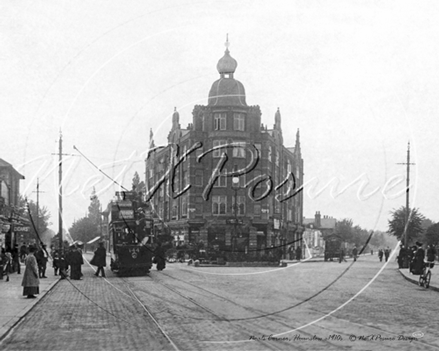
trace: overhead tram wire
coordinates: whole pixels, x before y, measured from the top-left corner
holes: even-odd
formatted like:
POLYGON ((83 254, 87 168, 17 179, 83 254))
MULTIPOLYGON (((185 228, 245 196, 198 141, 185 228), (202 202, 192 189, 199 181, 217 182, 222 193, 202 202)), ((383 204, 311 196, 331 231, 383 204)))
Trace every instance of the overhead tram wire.
POLYGON ((104 175, 114 183, 126 191, 130 191, 112 178, 101 169, 88 158, 74 145, 73 147, 76 151, 80 153, 80 155, 84 157, 88 162, 100 172, 104 175))

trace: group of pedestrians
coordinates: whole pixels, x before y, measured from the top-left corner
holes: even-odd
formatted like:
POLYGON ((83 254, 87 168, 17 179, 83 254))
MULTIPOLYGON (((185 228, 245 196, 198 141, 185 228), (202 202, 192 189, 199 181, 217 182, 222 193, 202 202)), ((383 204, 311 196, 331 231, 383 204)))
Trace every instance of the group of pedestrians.
MULTIPOLYGON (((339 263, 346 262, 348 261, 345 258, 346 253, 344 247, 341 247, 339 253, 339 263)), ((358 257, 358 250, 356 246, 356 244, 352 249, 351 253, 352 253, 353 260, 356 261, 358 257)))
POLYGON ((380 248, 378 251, 378 255, 380 262, 382 262, 384 257, 385 257, 385 262, 387 262, 389 258, 391 251, 391 250, 387 245, 387 248, 385 249, 380 248))
POLYGON ((417 244, 407 249, 402 245, 398 256, 398 262, 399 268, 404 268, 404 264, 405 258, 409 263, 409 270, 412 274, 419 275, 423 270, 425 263, 425 256, 428 262, 435 262, 437 252, 433 244, 428 245, 425 253, 422 242, 415 242, 417 244))

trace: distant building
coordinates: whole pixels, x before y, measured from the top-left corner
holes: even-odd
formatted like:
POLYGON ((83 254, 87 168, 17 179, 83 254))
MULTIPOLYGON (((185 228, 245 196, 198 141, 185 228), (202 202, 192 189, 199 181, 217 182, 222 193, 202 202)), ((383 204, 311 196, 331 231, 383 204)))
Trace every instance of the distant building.
POLYGON ((15 235, 16 231, 18 233, 28 230, 27 219, 23 218, 18 215, 17 207, 19 204, 20 185, 19 181, 26 178, 15 170, 11 164, 0 158, 0 246, 5 247, 10 247, 17 242, 15 235))
POLYGON ((313 255, 318 255, 323 254, 325 245, 324 243, 324 239, 327 235, 331 235, 335 232, 336 224, 337 222, 335 218, 325 215, 321 217, 320 211, 317 211, 314 218, 305 218, 304 216, 303 223, 305 230, 303 236, 306 245, 309 249, 313 255))
POLYGON ((175 110, 172 117, 172 126, 168 136, 168 145, 156 148, 152 131, 150 135, 150 150, 146 163, 146 177, 147 199, 151 200, 152 214, 155 220, 155 233, 172 235, 176 246, 191 243, 202 244, 206 247, 214 247, 226 249, 257 250, 264 253, 264 248, 281 245, 285 249, 286 244, 291 243, 295 247, 302 242, 303 192, 287 191, 302 187, 304 163, 301 154, 299 130, 293 147, 284 146, 281 124, 281 113, 279 109, 275 112, 273 128, 269 129, 261 123, 261 114, 259 106, 247 106, 244 85, 233 77, 238 64, 227 49, 216 66, 221 77, 212 84, 207 105, 196 105, 193 110, 191 123, 185 128, 181 128, 179 112, 175 110), (249 170, 249 165, 258 153, 258 163, 253 170, 237 176, 239 170, 249 170), (201 146, 178 163, 180 157, 197 145, 201 146), (215 169, 220 171, 220 176, 216 179, 215 169), (234 187, 233 178, 237 178, 238 184, 234 187), (208 187, 210 181, 214 181, 212 188, 208 187), (289 197, 285 202, 276 200, 289 197), (174 156, 179 149, 179 157, 174 156))

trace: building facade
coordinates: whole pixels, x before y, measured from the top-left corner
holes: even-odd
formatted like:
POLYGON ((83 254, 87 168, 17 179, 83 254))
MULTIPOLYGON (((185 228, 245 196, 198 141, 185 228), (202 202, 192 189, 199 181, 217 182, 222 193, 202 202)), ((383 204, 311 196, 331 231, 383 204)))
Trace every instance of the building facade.
POLYGON ((20 215, 18 210, 20 189, 20 180, 24 179, 24 176, 19 173, 11 164, 0 158, 0 247, 11 247, 20 240, 18 237, 22 232, 25 233, 29 232, 28 220, 20 215))
POLYGON ((284 254, 292 246, 300 245, 302 240, 303 196, 302 189, 304 164, 301 154, 299 130, 293 147, 284 146, 279 108, 275 113, 273 129, 269 129, 261 123, 261 112, 259 106, 247 106, 244 85, 233 77, 238 63, 231 57, 227 46, 224 56, 219 61, 216 67, 221 77, 212 84, 207 105, 195 105, 192 114, 192 122, 185 128, 181 127, 179 113, 175 110, 172 119, 172 126, 168 136, 168 145, 161 147, 155 147, 152 131, 150 135, 150 151, 146 161, 146 198, 151 205, 156 233, 172 235, 176 246, 191 243, 196 243, 222 250, 235 250, 260 253, 273 246, 282 247, 284 254))
POLYGON ((330 235, 335 233, 336 225, 337 222, 335 218, 327 215, 321 216, 320 211, 316 211, 314 218, 304 218, 303 223, 305 230, 303 236, 305 248, 305 255, 315 257, 324 255, 325 245, 325 238, 330 235))

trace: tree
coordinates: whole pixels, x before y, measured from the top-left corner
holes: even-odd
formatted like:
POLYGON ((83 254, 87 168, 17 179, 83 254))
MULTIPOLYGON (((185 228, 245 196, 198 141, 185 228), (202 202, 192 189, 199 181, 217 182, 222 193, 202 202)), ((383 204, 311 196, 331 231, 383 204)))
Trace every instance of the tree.
POLYGON ((138 172, 135 172, 135 173, 132 180, 132 190, 137 194, 142 193, 145 189, 145 184, 142 180, 141 182, 138 172))
POLYGON ((353 223, 351 219, 344 219, 336 223, 335 232, 338 235, 342 238, 344 242, 352 242, 353 240, 353 223))
MULTIPOLYGON (((392 212, 392 219, 388 221, 389 228, 388 231, 389 234, 395 236, 399 240, 403 241, 404 240, 403 236, 406 223, 406 216, 407 212, 405 207, 402 207, 392 212)), ((418 212, 418 209, 410 210, 407 232, 407 242, 405 243, 406 247, 410 243, 417 239, 418 235, 420 235, 423 231, 422 221, 425 219, 423 215, 418 212)))
POLYGON ((90 241, 91 240, 100 234, 97 230, 96 226, 92 219, 88 217, 84 217, 80 219, 75 221, 74 222, 69 230, 70 236, 71 234, 72 239, 84 242, 90 241))
POLYGON ((98 236, 101 235, 101 205, 99 200, 96 194, 95 188, 93 188, 92 193, 90 197, 91 202, 88 208, 88 215, 75 221, 74 222, 69 230, 70 235, 73 239, 85 242, 89 241, 98 236))
POLYGON ((437 246, 438 246, 439 242, 439 223, 435 223, 426 229, 424 240, 426 244, 431 244, 437 246))
POLYGON ((98 227, 100 226, 101 220, 101 205, 97 195, 96 194, 95 188, 93 188, 92 193, 90 197, 91 202, 88 208, 88 215, 87 217, 98 227))
POLYGON ((51 216, 46 206, 39 206, 38 213, 37 212, 37 207, 36 203, 32 200, 27 200, 20 196, 19 201, 18 210, 18 214, 24 217, 29 219, 30 227, 30 237, 34 239, 38 242, 43 241, 41 242, 47 243, 51 241, 50 232, 47 227, 52 224, 49 220, 51 216), (36 230, 39 232, 37 236, 36 230))

